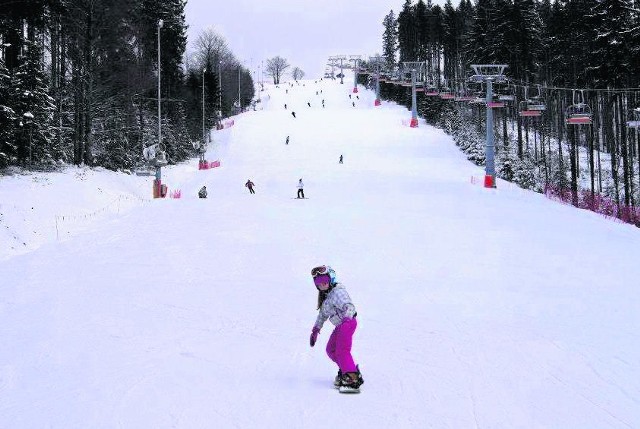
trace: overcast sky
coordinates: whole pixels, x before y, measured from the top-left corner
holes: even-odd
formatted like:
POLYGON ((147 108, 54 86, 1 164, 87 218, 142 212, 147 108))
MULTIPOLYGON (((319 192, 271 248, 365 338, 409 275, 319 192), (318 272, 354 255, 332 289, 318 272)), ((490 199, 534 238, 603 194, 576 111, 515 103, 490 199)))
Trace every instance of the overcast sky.
POLYGON ((234 55, 253 71, 258 72, 258 65, 264 60, 279 55, 287 60, 292 67, 300 67, 306 74, 306 78, 322 77, 329 55, 362 55, 365 59, 376 53, 381 53, 383 27, 382 21, 392 8, 397 16, 405 0, 236 0, 225 5, 207 0, 188 0, 186 7, 186 19, 188 24, 189 48, 191 52, 193 42, 202 31, 210 27, 225 38, 234 55))

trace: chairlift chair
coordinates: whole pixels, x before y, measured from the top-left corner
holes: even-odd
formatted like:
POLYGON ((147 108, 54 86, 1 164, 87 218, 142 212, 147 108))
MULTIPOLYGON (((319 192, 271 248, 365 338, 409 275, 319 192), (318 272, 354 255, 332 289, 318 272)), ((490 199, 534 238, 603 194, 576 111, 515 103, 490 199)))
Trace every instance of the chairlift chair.
POLYGON ((478 93, 468 102, 471 104, 484 104, 485 102, 485 97, 481 94, 483 93, 478 93))
POLYGON ((138 166, 134 168, 134 174, 137 176, 149 176, 153 174, 149 166, 145 165, 141 166, 138 166))
POLYGON ((573 125, 585 125, 592 124, 592 114, 590 106, 584 103, 579 103, 568 106, 565 112, 566 120, 566 124, 573 125))
POLYGON ((475 97, 472 95, 464 93, 459 93, 459 94, 455 96, 454 101, 459 102, 471 102, 475 97))
POLYGON ((437 89, 434 85, 430 85, 425 88, 425 95, 431 97, 435 97, 439 96, 439 93, 437 89))
POLYGON ((445 87, 443 88, 442 88, 439 94, 439 97, 443 100, 451 100, 455 99, 455 95, 454 94, 449 88, 445 87))
POLYGON ((566 124, 573 125, 584 125, 592 124, 592 112, 590 106, 584 102, 585 99, 583 91, 581 90, 578 97, 576 96, 577 94, 576 90, 573 90, 573 104, 567 107, 565 111, 565 120, 566 124), (576 102, 577 98, 580 101, 576 102))
POLYGON ((155 158, 154 158, 150 160, 150 164, 151 164, 157 167, 161 167, 167 165, 168 163, 167 157, 165 151, 159 151, 158 153, 157 151, 155 158))
POLYGON ((629 121, 626 122, 627 126, 631 128, 635 128, 636 130, 640 128, 640 120, 637 119, 640 118, 640 108, 635 108, 634 110, 633 108, 633 113, 635 120, 629 121))
POLYGON ((486 107, 489 108, 504 108, 505 106, 505 101, 501 101, 498 96, 494 95, 493 99, 490 101, 486 103, 486 107))
POLYGON ((542 110, 538 109, 534 109, 532 104, 530 104, 530 100, 524 100, 519 103, 519 115, 522 117, 540 117, 542 114, 542 110))

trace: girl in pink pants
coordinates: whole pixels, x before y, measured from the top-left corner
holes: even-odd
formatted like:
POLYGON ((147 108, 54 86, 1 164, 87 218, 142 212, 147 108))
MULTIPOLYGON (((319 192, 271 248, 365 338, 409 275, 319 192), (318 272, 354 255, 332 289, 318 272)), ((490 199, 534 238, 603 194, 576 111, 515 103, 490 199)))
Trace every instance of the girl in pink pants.
POLYGON ((356 310, 344 286, 336 281, 335 272, 331 267, 323 265, 312 269, 311 273, 318 292, 318 308, 319 312, 310 337, 310 346, 314 346, 321 328, 328 318, 335 327, 327 344, 326 351, 330 359, 338 365, 339 369, 338 373, 333 384, 342 392, 357 391, 364 381, 358 367, 355 363, 351 354, 352 342, 353 335, 357 327, 356 310))

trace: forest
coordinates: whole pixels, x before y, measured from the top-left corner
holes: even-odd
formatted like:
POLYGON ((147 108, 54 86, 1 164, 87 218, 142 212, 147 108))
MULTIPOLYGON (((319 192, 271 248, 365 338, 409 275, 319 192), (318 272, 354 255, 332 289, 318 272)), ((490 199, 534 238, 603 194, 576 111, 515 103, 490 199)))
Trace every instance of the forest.
POLYGON ((212 128, 222 119, 249 105, 254 96, 254 78, 249 70, 232 54, 223 38, 211 30, 203 32, 195 42, 194 52, 187 52, 187 25, 185 21, 185 0, 150 1, 100 0, 17 0, 2 3, 0 14, 0 171, 12 166, 30 169, 54 169, 67 164, 99 166, 114 170, 130 170, 143 163, 143 148, 156 144, 161 129, 161 147, 171 164, 195 155, 196 143, 204 139, 204 130, 212 128))
POLYGON ((462 0, 456 7, 449 1, 442 7, 428 2, 407 0, 400 12, 389 11, 383 22, 382 57, 364 63, 367 73, 360 76, 360 82, 373 87, 376 74, 380 79, 380 97, 411 106, 411 90, 406 86, 412 62, 420 62, 418 110, 421 117, 447 131, 473 162, 484 165, 485 117, 485 86, 472 81, 473 64, 505 64, 504 81, 495 83, 494 131, 496 146, 496 167, 498 176, 525 188, 547 193, 581 207, 593 209, 595 204, 607 214, 639 224, 636 208, 640 200, 640 142, 638 138, 640 61, 638 54, 640 38, 639 15, 632 2, 621 0, 570 0, 566 1, 504 0, 462 0))

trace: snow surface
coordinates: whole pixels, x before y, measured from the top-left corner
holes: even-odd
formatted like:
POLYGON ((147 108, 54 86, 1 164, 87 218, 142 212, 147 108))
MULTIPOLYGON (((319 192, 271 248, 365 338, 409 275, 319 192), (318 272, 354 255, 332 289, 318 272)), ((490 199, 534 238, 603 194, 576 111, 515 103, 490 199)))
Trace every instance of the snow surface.
POLYGON ((554 428, 640 428, 640 317, 638 297, 640 230, 561 204, 500 181, 495 191, 470 182, 471 177, 483 177, 483 170, 467 161, 448 136, 422 122, 417 130, 406 127, 411 112, 392 103, 373 108, 374 94, 361 88, 357 100, 351 85, 328 81, 306 81, 290 89, 286 83, 263 92, 259 110, 237 116, 233 127, 217 132, 206 158, 221 161, 222 167, 199 172, 196 160, 163 169, 163 183, 183 193, 180 199, 150 200, 152 179, 74 167, 59 173, 22 175, 0 178, 0 428, 554 428), (352 351, 365 379, 361 395, 340 395, 331 385, 337 369, 323 351, 332 328, 327 322, 314 349, 307 342, 316 314, 316 293, 308 271, 323 262, 332 265, 356 304, 359 324, 352 351), (294 200, 298 178, 303 178, 307 200, 294 200), (209 199, 196 198, 200 186, 207 184, 209 199), (243 185, 249 177, 257 186, 252 196, 243 185))

